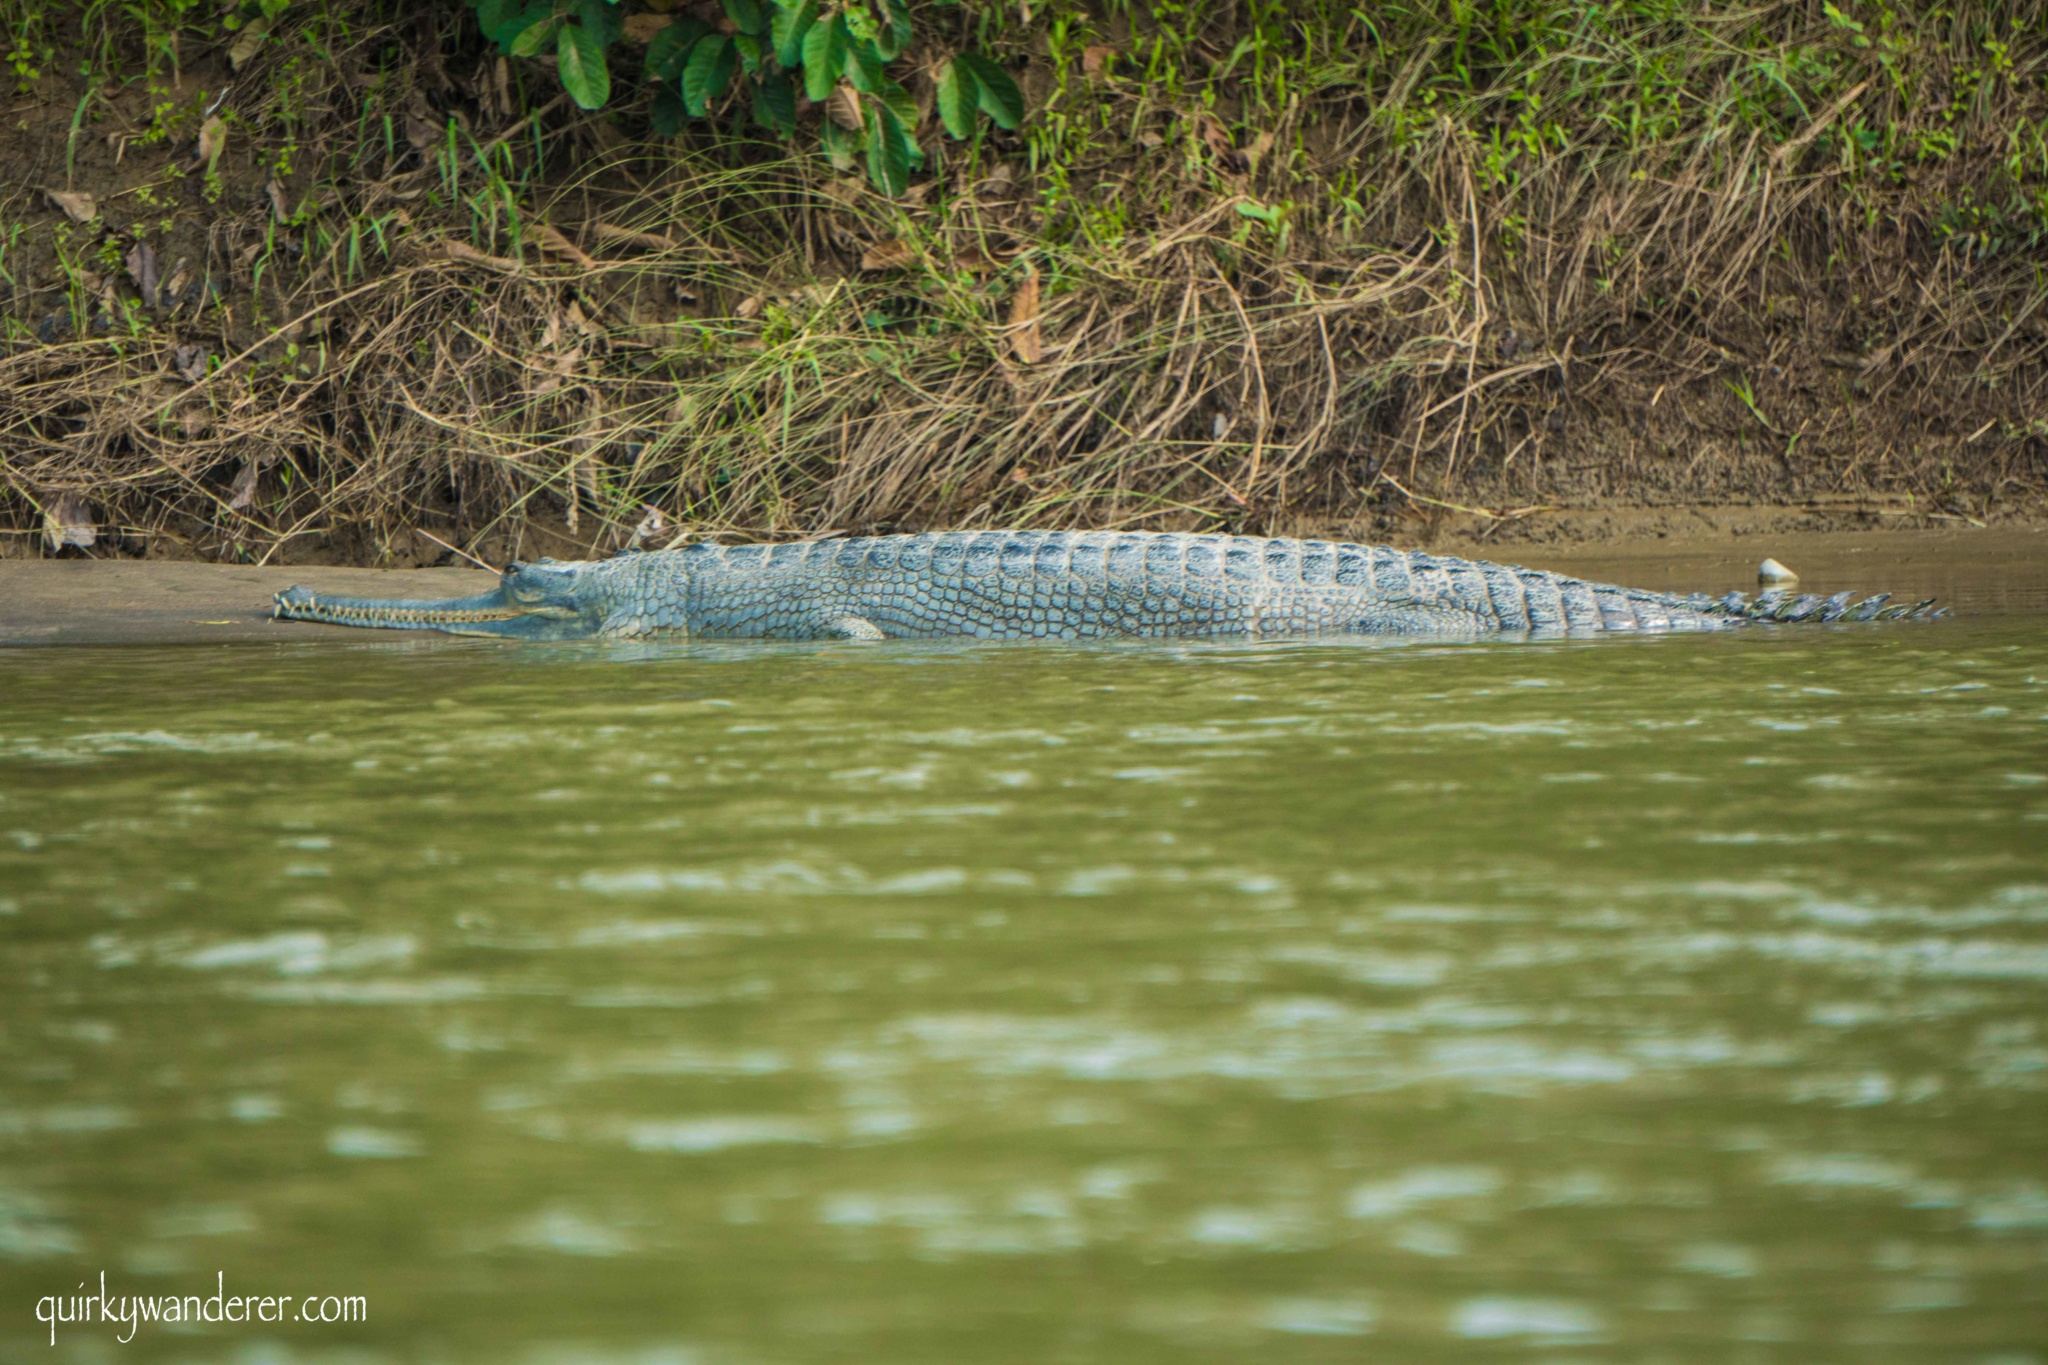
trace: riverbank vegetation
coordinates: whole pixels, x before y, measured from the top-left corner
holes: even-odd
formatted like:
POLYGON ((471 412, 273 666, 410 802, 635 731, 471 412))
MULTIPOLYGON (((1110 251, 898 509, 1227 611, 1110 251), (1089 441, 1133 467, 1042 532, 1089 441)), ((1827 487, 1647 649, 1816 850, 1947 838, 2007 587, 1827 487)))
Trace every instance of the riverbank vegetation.
POLYGON ((404 563, 665 542, 679 532, 757 535, 1019 524, 1407 535, 1445 514, 1503 528, 1546 507, 1757 500, 1843 517, 1988 519, 2037 508, 2048 477, 2048 6, 1769 0, 1738 7, 1655 0, 1298 1, 1022 0, 805 7, 874 51, 810 81, 781 4, 393 4, 385 0, 0 0, 12 92, 0 149, 0 553, 89 541, 92 553, 404 563))

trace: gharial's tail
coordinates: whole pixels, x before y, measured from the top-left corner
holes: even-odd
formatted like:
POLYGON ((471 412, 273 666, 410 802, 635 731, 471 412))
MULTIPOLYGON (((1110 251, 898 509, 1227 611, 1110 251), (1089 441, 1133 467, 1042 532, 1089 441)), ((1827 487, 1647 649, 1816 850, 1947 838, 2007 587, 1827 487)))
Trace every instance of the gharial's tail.
POLYGON ((1756 595, 1667 592, 1592 581, 1545 570, 1376 547, 1345 547, 1371 560, 1363 578, 1387 605, 1374 608, 1368 629, 1386 633, 1432 633, 1465 625, 1483 633, 1495 630, 1553 632, 1715 629, 1734 625, 1846 622, 1917 619, 1946 615, 1930 600, 1895 605, 1888 594, 1860 599, 1848 591, 1830 596, 1797 594, 1775 587, 1756 595))
POLYGON ((1877 594, 1856 602, 1853 593, 1843 592, 1825 597, 1815 594, 1794 594, 1781 590, 1766 590, 1753 598, 1736 591, 1717 599, 1703 595, 1685 600, 1697 610, 1731 619, 1765 623, 1782 623, 1926 619, 1948 615, 1932 598, 1909 604, 1891 605, 1891 594, 1877 594))

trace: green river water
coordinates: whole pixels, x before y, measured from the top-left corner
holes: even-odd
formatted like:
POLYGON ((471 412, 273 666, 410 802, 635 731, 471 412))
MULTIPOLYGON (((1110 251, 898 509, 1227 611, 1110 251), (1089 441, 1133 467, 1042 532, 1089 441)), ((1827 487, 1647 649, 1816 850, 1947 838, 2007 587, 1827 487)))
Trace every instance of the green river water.
POLYGON ((673 1365, 790 1361, 2048 1361, 2048 636, 2038 615, 1640 640, 1475 645, 526 647, 401 637, 251 647, 0 650, 0 1359, 673 1365), (362 1296, 366 1322, 112 1325, 39 1322, 44 1297, 98 1291, 117 1295, 362 1296))

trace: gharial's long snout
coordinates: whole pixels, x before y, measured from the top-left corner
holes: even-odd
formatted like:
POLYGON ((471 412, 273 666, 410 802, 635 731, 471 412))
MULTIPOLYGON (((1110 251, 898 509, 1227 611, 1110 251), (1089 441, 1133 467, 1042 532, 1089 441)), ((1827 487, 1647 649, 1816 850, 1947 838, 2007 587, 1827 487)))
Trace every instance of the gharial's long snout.
POLYGON ((358 627, 441 631, 455 634, 532 639, 576 638, 591 633, 573 590, 575 565, 514 565, 495 588, 476 596, 444 599, 374 599, 322 595, 299 585, 275 594, 274 618, 358 627))
POLYGON ((402 599, 382 600, 337 596, 322 596, 303 586, 295 586, 275 594, 274 618, 360 627, 455 630, 505 621, 522 615, 520 609, 509 601, 502 586, 472 597, 443 599, 402 599))

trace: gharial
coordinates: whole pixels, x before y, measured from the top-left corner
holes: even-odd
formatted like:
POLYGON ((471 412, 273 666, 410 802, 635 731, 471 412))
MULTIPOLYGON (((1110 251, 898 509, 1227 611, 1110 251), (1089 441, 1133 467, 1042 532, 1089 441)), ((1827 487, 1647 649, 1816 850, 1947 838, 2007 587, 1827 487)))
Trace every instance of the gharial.
POLYGON ((1888 596, 1686 595, 1629 589, 1527 568, 1353 543, 1211 534, 1125 532, 995 531, 908 534, 734 546, 703 543, 594 561, 514 563, 488 593, 446 600, 380 600, 324 596, 297 586, 276 595, 275 615, 282 619, 535 640, 659 637, 871 640, 932 637, 1060 638, 1555 634, 1697 630, 1765 623, 1859 621, 1936 615, 1931 602, 1888 606, 1888 596))

